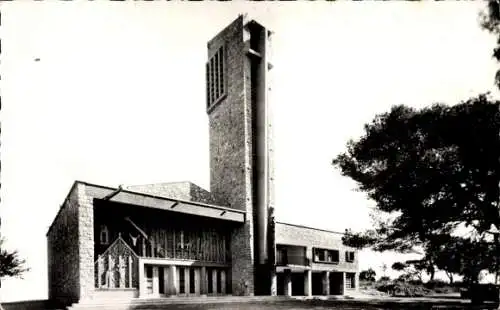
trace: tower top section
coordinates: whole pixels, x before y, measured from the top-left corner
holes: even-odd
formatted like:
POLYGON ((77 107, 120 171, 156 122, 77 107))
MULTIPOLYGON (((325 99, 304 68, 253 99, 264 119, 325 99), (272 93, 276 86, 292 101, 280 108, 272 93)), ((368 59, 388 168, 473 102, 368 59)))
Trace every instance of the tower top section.
POLYGON ((265 65, 270 69, 272 67, 270 63, 270 35, 273 33, 255 20, 249 18, 247 14, 240 14, 237 18, 212 38, 207 44, 206 83, 206 107, 209 114, 223 101, 228 101, 235 102, 227 96, 231 89, 241 88, 242 84, 249 86, 250 81, 246 80, 250 75, 245 69, 249 69, 248 60, 256 61, 265 65))

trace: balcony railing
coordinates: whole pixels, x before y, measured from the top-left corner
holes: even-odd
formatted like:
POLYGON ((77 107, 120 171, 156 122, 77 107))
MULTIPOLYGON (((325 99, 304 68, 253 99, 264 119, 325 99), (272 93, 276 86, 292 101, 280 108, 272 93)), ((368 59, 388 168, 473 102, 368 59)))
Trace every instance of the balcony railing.
POLYGON ((304 256, 298 255, 277 255, 277 265, 280 266, 292 265, 309 266, 310 264, 310 259, 304 256))

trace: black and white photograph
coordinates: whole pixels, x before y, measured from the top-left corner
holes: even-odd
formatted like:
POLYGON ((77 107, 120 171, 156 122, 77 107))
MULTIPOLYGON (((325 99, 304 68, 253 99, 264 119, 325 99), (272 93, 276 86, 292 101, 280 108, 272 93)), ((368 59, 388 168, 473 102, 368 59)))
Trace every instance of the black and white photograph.
POLYGON ((99 1, 13 0, 0 2, 0 161, 0 310, 153 309, 500 309, 500 1, 99 1))

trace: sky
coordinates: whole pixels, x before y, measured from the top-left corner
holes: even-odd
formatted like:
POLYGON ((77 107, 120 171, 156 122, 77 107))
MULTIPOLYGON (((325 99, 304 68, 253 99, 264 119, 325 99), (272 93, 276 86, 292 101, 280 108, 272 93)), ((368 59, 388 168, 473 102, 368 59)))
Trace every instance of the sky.
MULTIPOLYGON (((258 3, 244 2, 219 3, 151 2, 15 1, 1 4, 2 21, 1 88, 3 107, 0 116, 2 126, 1 233, 7 240, 6 248, 19 250, 31 269, 22 280, 3 280, 0 300, 47 299, 47 270, 46 233, 74 180, 112 186, 189 180, 209 190, 208 120, 205 108, 205 76, 206 42, 241 13, 246 13, 273 31, 273 80, 270 98, 274 111, 276 182, 276 218, 280 221, 339 231, 349 228, 358 231, 370 227, 369 213, 373 205, 363 193, 354 191, 356 185, 332 167, 331 160, 345 149, 346 142, 361 135, 365 124, 394 105, 403 104, 418 108, 437 102, 452 104, 494 89, 493 79, 497 65, 491 57, 495 39, 479 27, 477 18, 484 2, 337 2, 258 3)), ((360 269, 372 267, 380 274, 382 264, 390 265, 402 257, 391 253, 373 253, 365 250, 360 256, 360 269)))

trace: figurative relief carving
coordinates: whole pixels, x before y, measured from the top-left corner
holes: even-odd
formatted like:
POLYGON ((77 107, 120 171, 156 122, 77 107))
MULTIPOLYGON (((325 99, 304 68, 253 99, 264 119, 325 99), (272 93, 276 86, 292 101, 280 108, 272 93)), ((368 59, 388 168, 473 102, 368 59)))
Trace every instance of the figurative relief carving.
POLYGON ((119 236, 115 242, 100 256, 96 262, 97 266, 96 285, 99 288, 138 288, 138 257, 130 248, 120 236, 119 236))
POLYGON ((135 237, 130 234, 129 235, 132 242, 132 244, 134 247, 137 246, 137 241, 139 237, 139 235, 138 235, 135 237))

